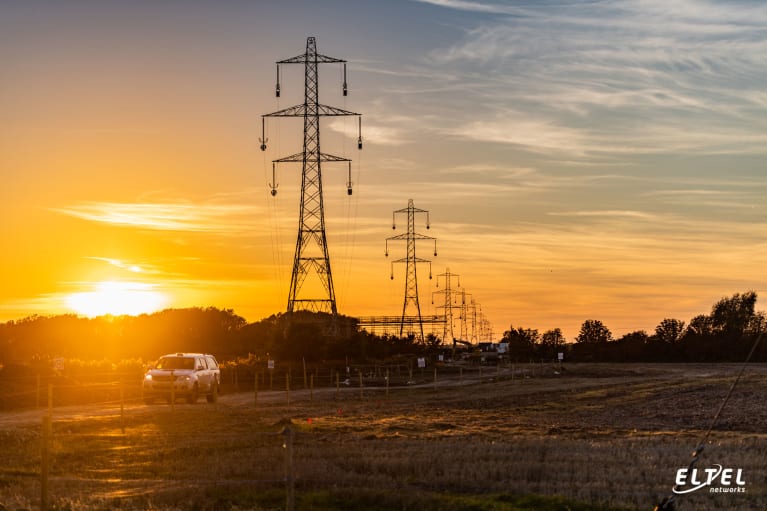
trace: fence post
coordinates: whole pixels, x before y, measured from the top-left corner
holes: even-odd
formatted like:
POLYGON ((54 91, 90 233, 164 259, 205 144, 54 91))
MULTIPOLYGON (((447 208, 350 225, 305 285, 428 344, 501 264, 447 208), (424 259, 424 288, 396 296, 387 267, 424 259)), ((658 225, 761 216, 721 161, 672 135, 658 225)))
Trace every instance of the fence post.
POLYGON ((295 511, 295 489, 294 478, 293 455, 293 434, 292 429, 288 426, 286 426, 282 433, 284 437, 284 443, 283 445, 286 450, 285 467, 286 501, 286 511, 295 511))
POLYGON ((121 378, 119 385, 120 397, 120 415, 122 435, 126 434, 125 433, 125 425, 124 402, 124 384, 121 378))
POLYGON ((361 368, 359 371, 359 379, 360 395, 360 399, 364 399, 363 380, 363 376, 361 368))
POLYGON ((47 415, 42 417, 41 456, 41 484, 40 507, 41 511, 48 511, 48 480, 50 457, 51 416, 47 415))
POLYGON ((254 383, 254 407, 257 407, 258 403, 259 381, 259 375, 258 371, 255 372, 254 383))
POLYGON ((52 418, 53 404, 53 384, 48 384, 48 416, 52 418))
POLYGON ((387 368, 386 371, 386 397, 390 396, 389 395, 389 387, 390 383, 389 381, 390 373, 389 368, 387 368))
POLYGON ((310 401, 313 401, 314 380, 314 374, 310 375, 310 401))
POLYGON ((338 371, 336 371, 336 395, 335 397, 337 401, 338 399, 340 390, 340 386, 339 375, 338 371))
POLYGON ((436 393, 437 389, 437 369, 435 366, 434 371, 434 390, 436 393))
POLYGON ((286 380, 286 394, 287 404, 290 405, 290 371, 286 372, 285 382, 286 380))
POLYGON ((175 412, 175 378, 174 369, 171 369, 171 379, 170 383, 171 387, 171 408, 172 412, 175 412))

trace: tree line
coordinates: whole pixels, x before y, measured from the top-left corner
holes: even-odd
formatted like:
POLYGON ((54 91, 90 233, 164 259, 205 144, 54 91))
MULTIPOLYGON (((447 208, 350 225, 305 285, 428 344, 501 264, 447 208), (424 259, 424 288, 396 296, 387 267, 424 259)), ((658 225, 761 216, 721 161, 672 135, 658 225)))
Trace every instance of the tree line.
MULTIPOLYGON (((0 365, 33 364, 49 365, 52 358, 117 361, 136 359, 151 361, 166 353, 181 352, 211 352, 223 361, 253 355, 257 358, 314 362, 329 360, 382 360, 398 356, 434 354, 452 347, 431 336, 421 343, 412 337, 380 336, 359 330, 355 318, 340 315, 335 322, 327 315, 302 312, 293 315, 277 314, 251 324, 230 309, 209 308, 172 309, 136 316, 84 318, 75 315, 35 316, 0 324, 0 365)), ((757 294, 751 291, 718 300, 713 306, 710 314, 696 316, 687 323, 677 319, 663 319, 652 334, 639 330, 615 339, 609 329, 599 320, 589 319, 584 322, 574 342, 567 342, 558 327, 540 334, 537 330, 510 327, 501 340, 509 343, 510 358, 520 361, 555 359, 560 351, 571 361, 704 362, 744 360, 756 337, 767 325, 764 313, 755 311, 757 294)), ((767 339, 752 357, 753 361, 767 361, 767 339)))
MULTIPOLYGON (((571 361, 638 362, 739 362, 745 360, 758 338, 767 328, 767 318, 764 312, 755 310, 757 295, 753 290, 720 299, 712 306, 711 313, 696 316, 687 323, 679 319, 667 318, 659 322, 653 333, 640 330, 628 333, 616 339, 608 327, 601 320, 589 319, 584 321, 573 343, 566 344, 560 328, 552 329, 541 334, 535 329, 511 328, 504 333, 503 341, 509 343, 510 356, 519 361, 556 358, 561 351, 571 361)), ((752 361, 767 362, 767 340, 759 343, 751 358, 752 361)))

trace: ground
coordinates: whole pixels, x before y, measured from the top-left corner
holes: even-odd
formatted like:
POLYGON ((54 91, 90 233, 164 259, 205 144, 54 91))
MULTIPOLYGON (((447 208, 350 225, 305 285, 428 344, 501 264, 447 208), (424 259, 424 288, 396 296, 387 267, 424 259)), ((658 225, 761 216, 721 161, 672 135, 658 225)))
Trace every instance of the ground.
MULTIPOLYGON (((767 509, 767 365, 749 365, 708 436, 707 431, 740 369, 737 365, 568 364, 484 368, 481 377, 476 367, 460 372, 441 367, 435 384, 431 370, 414 373, 416 384, 399 388, 332 386, 312 390, 225 392, 215 404, 144 405, 130 400, 120 408, 120 401, 88 406, 54 408, 47 499, 49 509, 286 509, 295 498, 295 509, 474 509, 481 510, 562 509, 649 510, 663 497, 669 495, 679 469, 688 466, 692 450, 703 441, 706 446, 696 466, 740 469, 745 481, 740 493, 710 493, 710 487, 677 497, 678 509, 767 509)), ((0 503, 7 509, 40 509, 41 422, 46 409, 0 414, 0 441, 6 455, 0 470, 0 503)))

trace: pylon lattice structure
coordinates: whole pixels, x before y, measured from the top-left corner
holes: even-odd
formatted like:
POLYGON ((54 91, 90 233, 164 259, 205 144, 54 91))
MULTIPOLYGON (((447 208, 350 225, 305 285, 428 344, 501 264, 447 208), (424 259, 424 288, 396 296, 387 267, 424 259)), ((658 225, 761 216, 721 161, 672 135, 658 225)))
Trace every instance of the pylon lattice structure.
POLYGON ((407 241, 407 253, 406 257, 392 261, 391 279, 394 279, 393 263, 404 263, 406 267, 405 292, 399 332, 401 338, 406 325, 417 326, 418 331, 407 333, 414 334, 420 340, 424 340, 423 323, 419 300, 417 272, 417 263, 429 263, 429 276, 431 280, 431 260, 416 257, 416 240, 434 240, 434 257, 437 253, 435 238, 415 232, 415 219, 416 213, 426 213, 426 228, 430 229, 429 218, 429 212, 415 207, 412 199, 409 199, 407 208, 394 211, 392 217, 392 228, 396 230, 396 217, 398 213, 407 215, 407 233, 386 238, 385 256, 389 256, 388 245, 389 241, 407 241))
MULTIPOLYGON (((349 159, 321 152, 320 145, 320 118, 326 116, 357 116, 359 120, 358 148, 362 149, 361 124, 361 114, 356 113, 319 103, 318 65, 328 63, 338 63, 343 65, 344 78, 342 95, 347 96, 346 61, 317 53, 315 37, 308 37, 304 54, 277 62, 277 75, 276 96, 280 97, 280 64, 303 64, 305 71, 304 103, 267 114, 262 116, 262 128, 261 149, 265 152, 267 140, 264 119, 274 117, 303 117, 303 152, 273 160, 273 182, 270 186, 272 195, 276 195, 278 186, 274 178, 277 163, 302 162, 301 196, 298 231, 287 308, 288 313, 300 310, 329 313, 336 317, 337 309, 325 227, 321 164, 325 162, 348 162, 349 178, 351 173, 351 165, 349 159)), ((350 178, 347 184, 348 194, 352 193, 350 178)))
POLYGON ((444 288, 438 291, 433 292, 433 295, 444 295, 443 305, 436 306, 439 309, 443 309, 443 314, 445 321, 443 329, 442 340, 443 343, 451 342, 455 339, 453 323, 454 323, 454 314, 453 309, 462 309, 455 305, 457 301, 456 296, 459 292, 452 286, 452 282, 455 277, 457 283, 457 287, 460 288, 460 275, 450 273, 449 267, 444 274, 437 275, 437 287, 439 287, 440 277, 444 282, 444 288))

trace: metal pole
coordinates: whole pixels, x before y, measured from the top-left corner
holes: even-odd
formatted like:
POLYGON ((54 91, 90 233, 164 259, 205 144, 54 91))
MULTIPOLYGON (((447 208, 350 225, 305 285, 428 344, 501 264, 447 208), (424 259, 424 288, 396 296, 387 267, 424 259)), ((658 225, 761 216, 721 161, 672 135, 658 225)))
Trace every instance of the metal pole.
POLYGON ((51 422, 51 416, 43 416, 42 421, 42 432, 41 455, 41 486, 40 507, 41 511, 48 511, 48 483, 50 448, 51 422))
POLYGON ((257 407, 258 403, 259 380, 259 375, 258 371, 255 372, 254 385, 254 407, 257 407))
POLYGON ((289 369, 286 373, 285 382, 286 380, 286 395, 287 405, 290 405, 290 371, 289 369))
POLYGON ((122 379, 119 384, 120 398, 120 410, 121 426, 122 434, 125 435, 125 424, 124 401, 124 387, 122 379))
POLYGON ((292 429, 287 425, 283 431, 284 441, 283 445, 286 450, 285 467, 286 499, 286 511, 295 511, 295 487, 294 478, 293 455, 293 434, 292 429))
POLYGON ((172 412, 175 412, 175 376, 174 371, 176 371, 172 369, 171 372, 171 379, 170 383, 171 387, 171 408, 172 412))
POLYGON ((53 384, 48 384, 48 415, 52 420, 53 400, 53 384))

